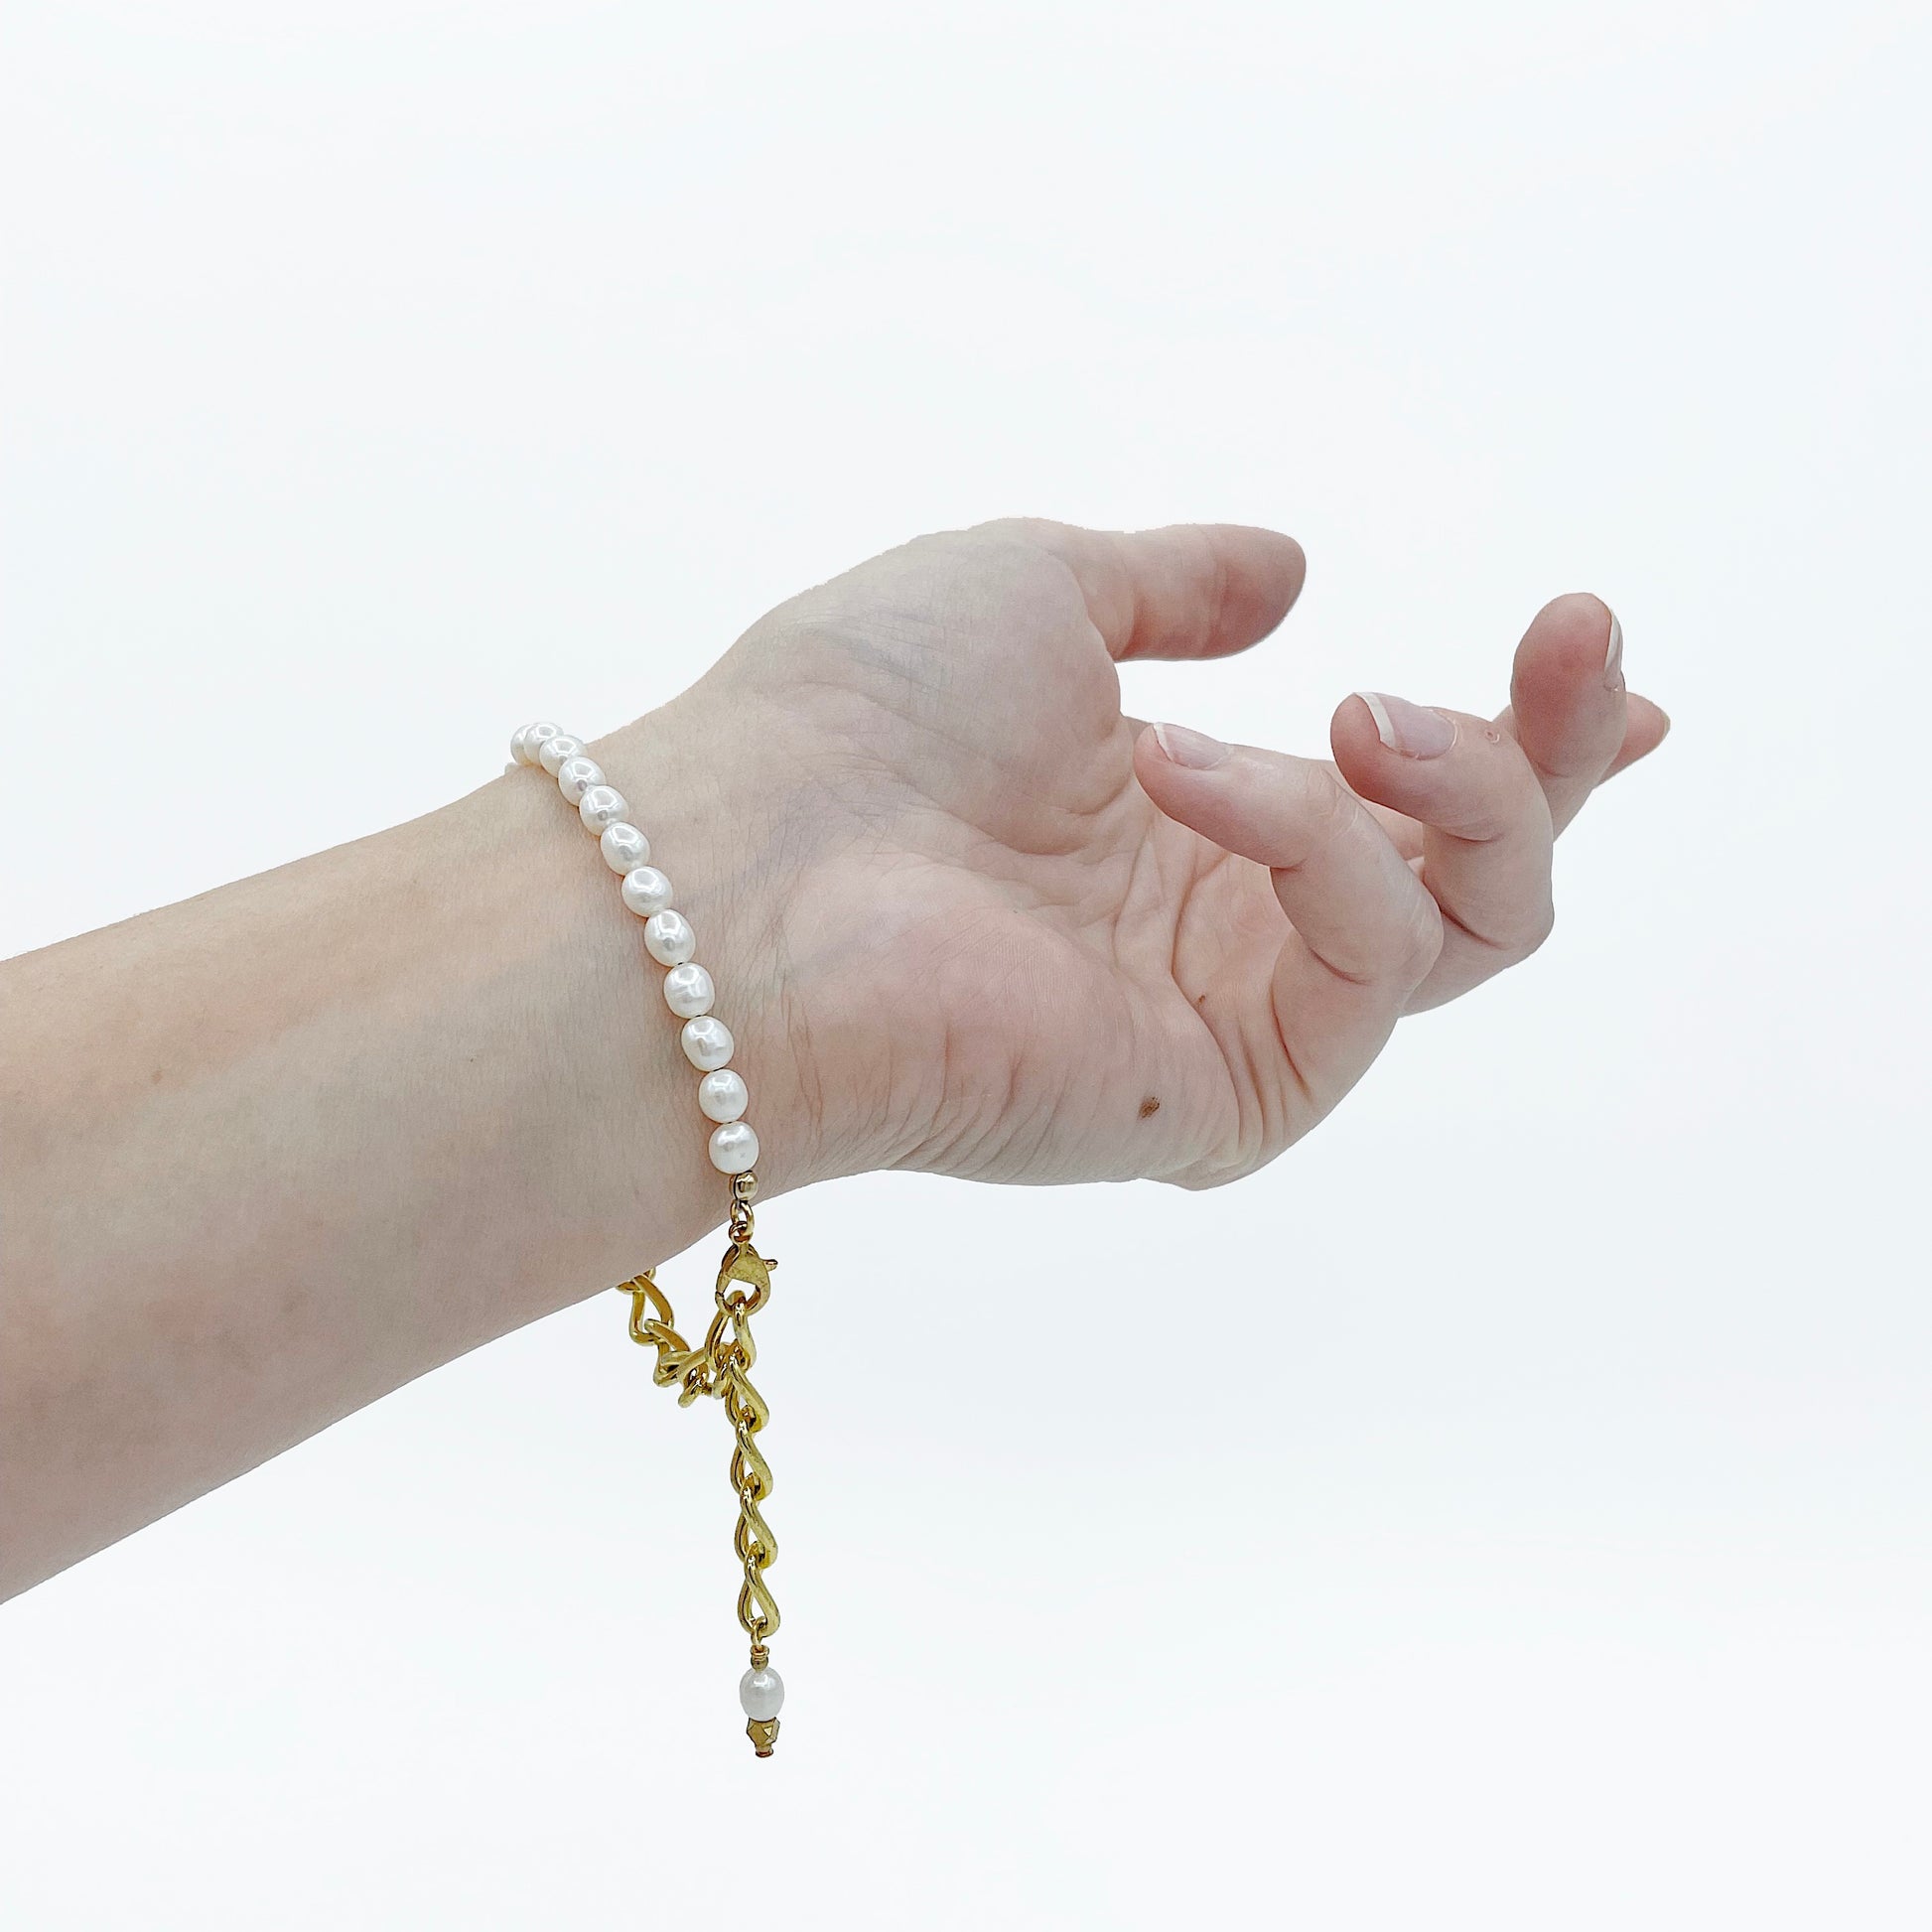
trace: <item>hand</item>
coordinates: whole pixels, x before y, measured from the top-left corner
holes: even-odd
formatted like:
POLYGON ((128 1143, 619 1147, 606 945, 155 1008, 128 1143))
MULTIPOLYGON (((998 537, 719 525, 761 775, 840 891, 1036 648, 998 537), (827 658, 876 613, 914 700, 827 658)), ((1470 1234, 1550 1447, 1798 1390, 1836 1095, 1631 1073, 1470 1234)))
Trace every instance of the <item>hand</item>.
POLYGON ((1131 657, 1209 658, 1248 647, 1274 628, 1300 593, 1305 559, 1291 538, 1245 527, 1183 527, 1122 536, 1016 520, 913 541, 784 605, 759 621, 676 707, 683 735, 725 718, 757 767, 730 808, 760 916, 732 943, 762 954, 767 1019, 753 1055, 798 1094, 780 1184, 884 1165, 1024 1183, 1150 1176, 1201 1187, 1254 1171, 1311 1129, 1362 1075, 1403 1015, 1449 999, 1535 951, 1551 927, 1551 841, 1602 780, 1656 747, 1668 721, 1622 685, 1620 634, 1606 606, 1584 595, 1547 605, 1517 648, 1510 705, 1497 720, 1354 695, 1333 715, 1332 765, 1123 717, 1115 662, 1131 657))

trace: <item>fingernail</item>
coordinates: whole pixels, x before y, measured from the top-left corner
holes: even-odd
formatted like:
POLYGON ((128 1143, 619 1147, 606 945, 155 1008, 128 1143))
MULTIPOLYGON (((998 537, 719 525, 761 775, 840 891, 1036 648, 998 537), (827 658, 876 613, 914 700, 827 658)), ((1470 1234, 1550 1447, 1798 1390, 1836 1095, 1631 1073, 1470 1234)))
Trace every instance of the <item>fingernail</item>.
POLYGON ((1415 759, 1432 759, 1447 753, 1455 742, 1456 725, 1441 713, 1392 695, 1363 691, 1357 693, 1371 713, 1382 743, 1390 750, 1415 759))
POLYGON ((1613 692, 1621 690, 1624 684, 1622 669, 1623 638, 1619 620, 1612 611, 1604 667, 1604 687, 1613 692))
POLYGON ((1214 738, 1184 726, 1164 723, 1154 726, 1155 736, 1165 756, 1173 762, 1189 768, 1210 768, 1224 761, 1229 755, 1230 748, 1214 738))

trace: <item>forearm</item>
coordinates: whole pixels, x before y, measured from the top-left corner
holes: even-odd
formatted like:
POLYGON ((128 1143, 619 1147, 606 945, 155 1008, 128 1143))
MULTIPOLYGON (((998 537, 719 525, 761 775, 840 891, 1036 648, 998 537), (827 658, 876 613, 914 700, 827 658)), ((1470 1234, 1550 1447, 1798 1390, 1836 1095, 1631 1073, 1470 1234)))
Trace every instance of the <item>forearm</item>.
MULTIPOLYGON (((727 1186, 710 1166, 674 1020, 599 855, 540 773, 518 772, 421 820, 1 967, 5 1343, 0 1582, 19 1589, 468 1348, 679 1251, 723 1218, 727 1186)), ((743 861, 706 832, 718 805, 662 713, 601 747, 616 780, 653 802, 652 834, 719 980, 721 1007, 759 1057, 733 998, 770 999, 732 970, 730 888, 745 888, 743 861)), ((741 1055, 777 1170, 783 1167, 785 1083, 741 1055)))

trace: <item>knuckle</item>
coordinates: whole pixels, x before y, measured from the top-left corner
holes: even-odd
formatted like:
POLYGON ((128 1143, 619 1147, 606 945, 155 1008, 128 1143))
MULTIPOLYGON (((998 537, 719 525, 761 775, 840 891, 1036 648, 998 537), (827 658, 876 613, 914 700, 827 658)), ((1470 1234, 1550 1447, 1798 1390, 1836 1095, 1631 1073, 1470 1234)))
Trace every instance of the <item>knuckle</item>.
POLYGON ((1405 928, 1399 955, 1399 973, 1412 986, 1419 984, 1433 971, 1442 954, 1446 937, 1443 919, 1434 902, 1425 897, 1424 901, 1413 908, 1405 928))
POLYGON ((1034 516, 1014 515, 988 520, 951 534, 965 541, 987 540, 1023 543, 1035 548, 1049 547, 1067 535, 1067 526, 1056 520, 1034 516))
POLYGON ((950 538, 943 553, 953 595, 963 602, 987 608, 993 616, 1013 621, 1071 616, 1085 609, 1079 577, 1065 558, 1040 535, 1058 527, 1035 520, 1014 519, 1002 524, 980 526, 950 538))
POLYGON ((1489 943, 1498 957, 1498 969, 1526 961, 1540 951, 1553 932, 1555 923, 1554 905, 1547 894, 1534 910, 1510 923, 1509 927, 1489 943))
POLYGON ((1189 551, 1193 575, 1200 594, 1193 607, 1197 615, 1195 644, 1204 645, 1220 631, 1226 615, 1229 585, 1228 567, 1225 557, 1205 528, 1194 526, 1189 528, 1183 539, 1189 551))
POLYGON ((1274 822, 1269 863, 1280 870, 1299 870, 1353 833, 1357 802, 1327 769, 1296 759, 1263 755, 1262 766, 1269 774, 1269 785, 1278 787, 1268 805, 1274 822))
POLYGON ((1352 825, 1358 806, 1354 797, 1330 770, 1321 765, 1307 765, 1303 768, 1305 787, 1304 805, 1311 846, 1343 835, 1352 825))
POLYGON ((1521 957, 1528 958, 1540 950, 1552 935, 1555 927, 1555 910, 1553 902, 1546 897, 1528 929, 1521 946, 1521 957))
POLYGON ((1527 756, 1517 744, 1496 727, 1485 727, 1485 737, 1491 756, 1473 775, 1459 804, 1432 821, 1451 836, 1471 844, 1491 844, 1514 836, 1549 837, 1550 818, 1543 786, 1527 756))

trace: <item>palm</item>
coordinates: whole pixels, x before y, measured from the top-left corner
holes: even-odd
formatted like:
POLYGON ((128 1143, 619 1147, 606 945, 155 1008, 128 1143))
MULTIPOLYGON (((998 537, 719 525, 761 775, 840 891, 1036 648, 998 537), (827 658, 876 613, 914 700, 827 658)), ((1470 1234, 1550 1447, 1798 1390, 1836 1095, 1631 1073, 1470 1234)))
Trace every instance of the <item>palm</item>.
MULTIPOLYGON (((1200 1185, 1256 1167, 1312 1125, 1360 1073, 1408 995, 1364 1032, 1351 979, 1311 958, 1277 892, 1278 871, 1181 822, 1151 797, 1135 752, 1143 727, 1122 714, 1113 653, 1136 621, 1161 625, 1162 611, 1112 611, 1105 574, 1075 569, 1030 525, 908 545, 774 612, 724 663, 773 713, 775 741, 811 747, 809 787, 785 792, 791 848, 803 852, 786 943, 815 953, 806 1027, 835 1033, 840 1008, 868 1010, 902 1067, 930 1069, 915 1100, 901 1076, 845 1104, 902 1113, 893 1145, 868 1157, 985 1179, 1050 1181, 1155 1175, 1200 1185)), ((1423 851, 1424 828, 1384 809, 1380 833, 1394 870, 1423 851)), ((1296 588, 1259 592, 1243 630, 1268 629, 1296 588)))

